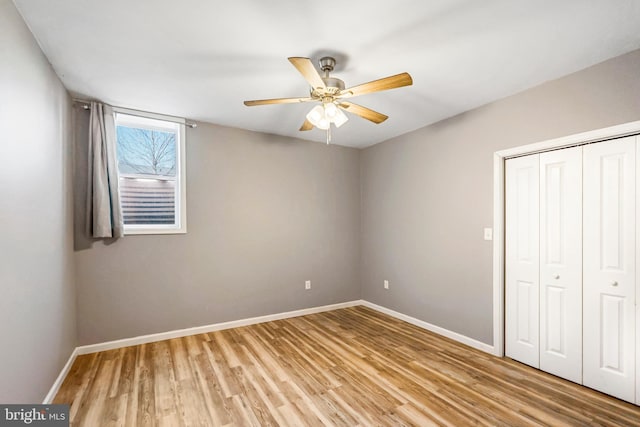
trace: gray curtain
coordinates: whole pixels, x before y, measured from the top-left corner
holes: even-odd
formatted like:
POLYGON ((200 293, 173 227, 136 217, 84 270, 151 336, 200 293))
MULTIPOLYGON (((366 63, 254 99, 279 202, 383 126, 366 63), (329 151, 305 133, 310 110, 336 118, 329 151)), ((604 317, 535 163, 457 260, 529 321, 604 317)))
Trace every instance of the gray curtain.
POLYGON ((123 219, 119 196, 116 150, 116 135, 114 114, 112 107, 91 101, 89 131, 88 158, 88 181, 86 205, 86 218, 87 236, 95 238, 118 238, 123 236, 123 219))

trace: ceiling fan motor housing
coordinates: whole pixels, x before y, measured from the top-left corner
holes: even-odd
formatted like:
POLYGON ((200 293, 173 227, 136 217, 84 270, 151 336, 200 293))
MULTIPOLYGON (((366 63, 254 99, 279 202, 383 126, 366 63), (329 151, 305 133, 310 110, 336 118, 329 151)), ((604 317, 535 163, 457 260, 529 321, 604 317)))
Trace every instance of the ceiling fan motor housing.
POLYGON ((326 57, 322 57, 319 61, 320 69, 323 71, 328 72, 333 71, 334 67, 335 67, 336 61, 333 57, 325 56, 326 57))
POLYGON ((343 81, 337 78, 333 77, 323 77, 322 80, 324 81, 328 91, 334 93, 344 89, 345 85, 343 81))

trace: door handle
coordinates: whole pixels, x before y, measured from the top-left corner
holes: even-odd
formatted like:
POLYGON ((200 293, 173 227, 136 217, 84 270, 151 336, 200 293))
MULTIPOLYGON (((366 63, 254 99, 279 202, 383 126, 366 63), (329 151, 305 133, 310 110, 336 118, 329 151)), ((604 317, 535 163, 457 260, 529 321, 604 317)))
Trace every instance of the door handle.
POLYGON ((616 281, 614 281, 611 285, 611 286, 616 287, 618 286, 618 282, 616 281))
POLYGON ((556 280, 560 278, 560 275, 556 274, 555 276, 554 274, 554 279, 556 279, 556 280))

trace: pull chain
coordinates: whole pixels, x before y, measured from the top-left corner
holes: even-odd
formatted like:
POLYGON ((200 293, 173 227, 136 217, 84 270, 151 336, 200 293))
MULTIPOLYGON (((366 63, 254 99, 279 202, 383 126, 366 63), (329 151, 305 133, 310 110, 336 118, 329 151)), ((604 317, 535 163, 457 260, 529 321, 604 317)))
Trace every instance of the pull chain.
POLYGON ((331 125, 329 125, 329 127, 327 128, 326 141, 327 146, 330 143, 331 139, 331 125))

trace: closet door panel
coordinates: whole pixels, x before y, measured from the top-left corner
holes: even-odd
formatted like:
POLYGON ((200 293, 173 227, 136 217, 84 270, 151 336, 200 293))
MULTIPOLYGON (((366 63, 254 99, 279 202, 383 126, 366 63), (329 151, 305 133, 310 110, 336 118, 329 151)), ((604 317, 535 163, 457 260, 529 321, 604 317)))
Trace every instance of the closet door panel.
POLYGON ((582 379, 582 146, 543 153, 540 157, 540 369, 569 380, 580 383, 582 379))
POLYGON ((506 332, 505 341, 505 352, 507 356, 539 369, 539 191, 539 155, 531 155, 507 160, 505 167, 505 192, 506 196, 505 211, 505 256, 506 260, 505 285, 506 312, 505 317, 506 332))
POLYGON ((583 251, 584 273, 583 289, 584 297, 584 364, 583 381, 585 385, 631 402, 635 401, 635 345, 635 311, 636 265, 635 238, 636 149, 635 136, 584 146, 584 207, 583 211, 584 229, 584 247, 583 251))
MULTIPOLYGON (((635 272, 636 278, 635 280, 636 284, 635 294, 636 308, 636 319, 635 323, 636 333, 636 345, 635 356, 636 362, 635 373, 636 377, 635 398, 636 405, 640 405, 640 224, 640 197, 636 195, 635 205, 636 211, 636 228, 635 232, 636 236, 636 268, 635 272)), ((640 136, 636 135, 635 137, 636 151, 636 192, 640 191, 640 173, 637 164, 640 163, 640 136)))

